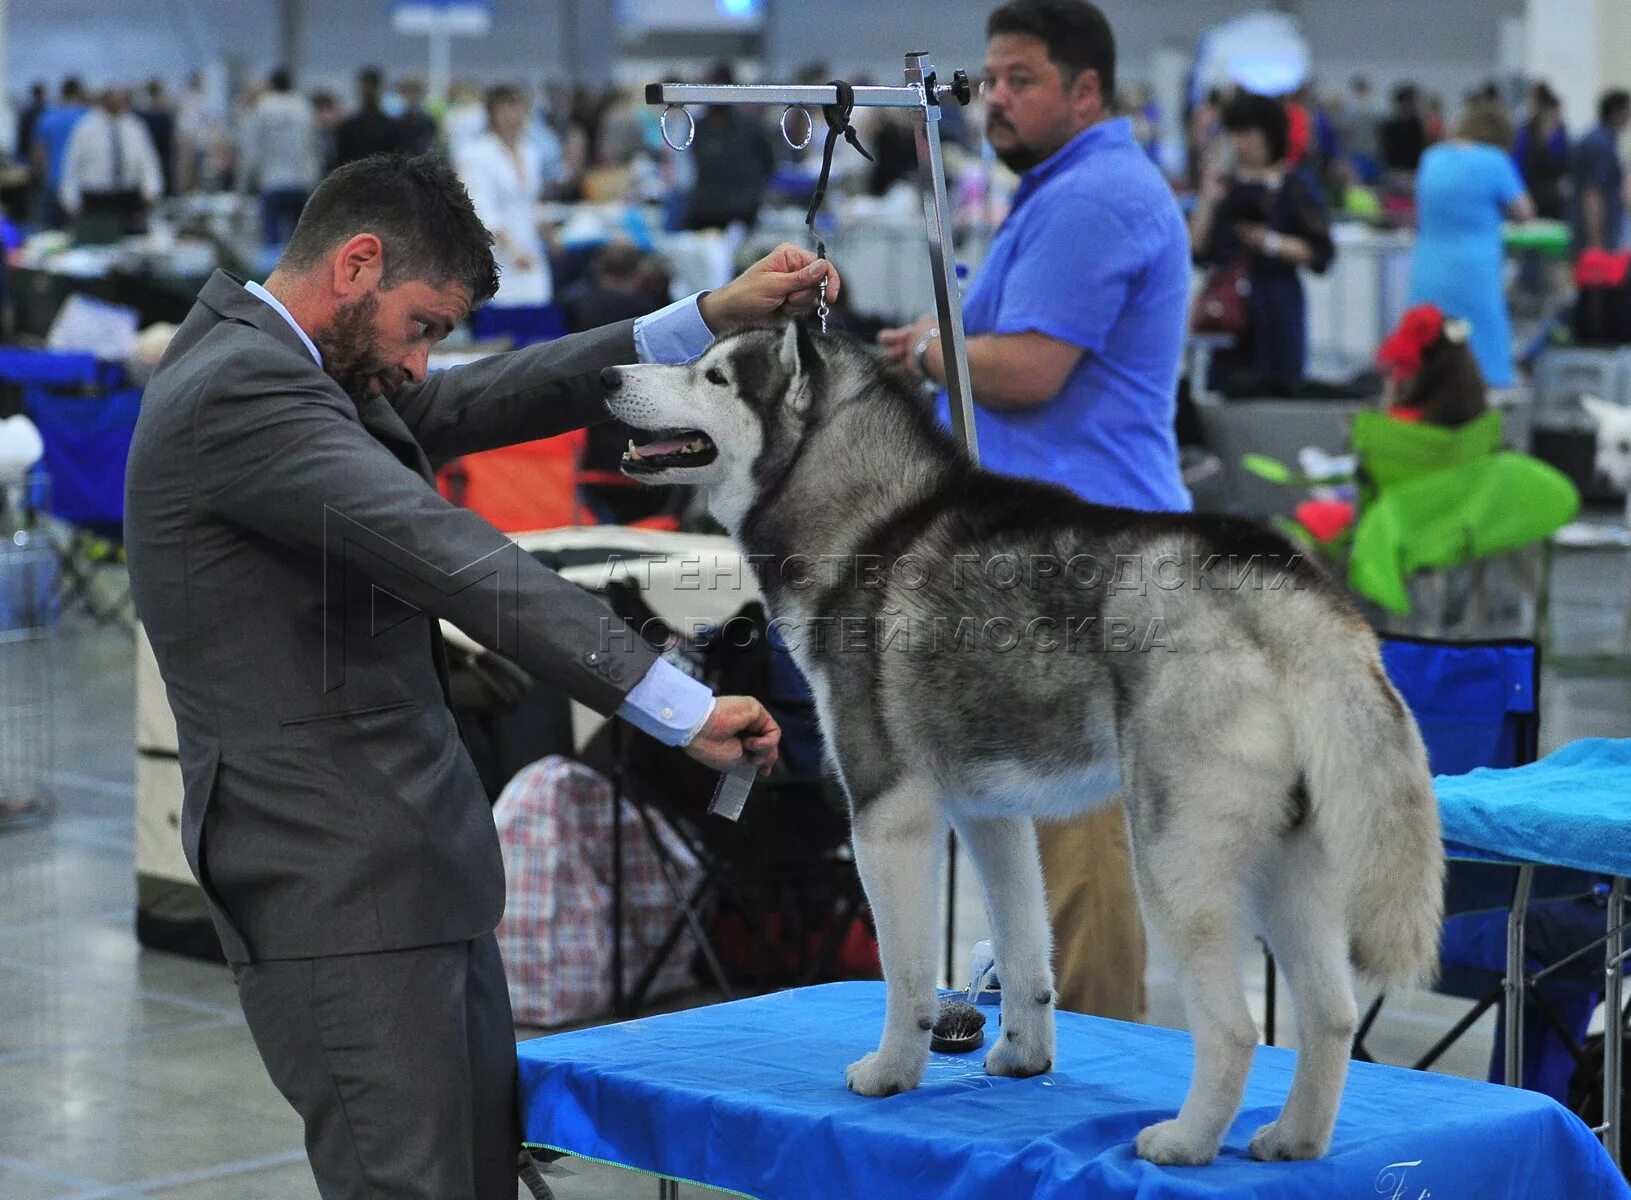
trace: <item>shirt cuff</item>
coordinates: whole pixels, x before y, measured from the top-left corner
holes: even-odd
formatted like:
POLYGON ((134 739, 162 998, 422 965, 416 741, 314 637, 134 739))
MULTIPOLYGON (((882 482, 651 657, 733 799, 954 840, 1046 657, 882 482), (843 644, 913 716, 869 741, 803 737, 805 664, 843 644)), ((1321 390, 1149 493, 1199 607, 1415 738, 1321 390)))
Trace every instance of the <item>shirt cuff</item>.
POLYGON ((709 688, 666 661, 658 659, 628 694, 615 714, 667 746, 683 746, 689 744, 713 712, 715 697, 709 688))
POLYGON ((704 354, 714 341, 714 336, 701 315, 699 301, 703 293, 698 293, 636 320, 634 327, 634 341, 640 363, 674 365, 690 362, 704 354))

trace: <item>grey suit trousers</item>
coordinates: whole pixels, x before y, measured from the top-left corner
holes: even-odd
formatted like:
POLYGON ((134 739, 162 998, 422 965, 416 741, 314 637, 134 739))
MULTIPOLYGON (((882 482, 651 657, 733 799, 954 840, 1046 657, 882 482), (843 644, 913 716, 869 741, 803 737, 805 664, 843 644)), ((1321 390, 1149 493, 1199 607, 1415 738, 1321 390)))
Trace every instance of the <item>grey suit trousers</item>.
POLYGON ((234 967, 240 1000, 254 1039, 273 1082, 304 1120, 307 1153, 323 1200, 516 1200, 520 1135, 516 1101, 516 1059, 512 1013, 495 937, 491 934, 469 941, 408 950, 253 963, 234 967))

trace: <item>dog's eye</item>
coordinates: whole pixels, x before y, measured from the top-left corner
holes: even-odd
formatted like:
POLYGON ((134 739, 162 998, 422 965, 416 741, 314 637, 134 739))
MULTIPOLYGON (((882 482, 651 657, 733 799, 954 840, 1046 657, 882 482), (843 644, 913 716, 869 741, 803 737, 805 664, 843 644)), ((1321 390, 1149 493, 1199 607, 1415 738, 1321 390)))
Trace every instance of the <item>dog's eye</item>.
POLYGON ((708 382, 717 386, 728 386, 728 381, 725 375, 717 366, 708 370, 705 377, 708 382))

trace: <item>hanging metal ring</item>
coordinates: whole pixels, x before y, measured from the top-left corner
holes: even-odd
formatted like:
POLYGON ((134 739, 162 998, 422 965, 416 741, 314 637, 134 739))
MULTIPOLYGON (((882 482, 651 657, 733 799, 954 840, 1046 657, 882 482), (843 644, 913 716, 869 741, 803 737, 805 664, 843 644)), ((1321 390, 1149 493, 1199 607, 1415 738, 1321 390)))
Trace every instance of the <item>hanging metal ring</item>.
POLYGON ((670 104, 664 110, 659 122, 662 139, 675 152, 684 152, 691 146, 695 138, 696 128, 695 122, 688 109, 682 105, 670 104), (669 124, 669 116, 676 111, 680 112, 686 119, 687 125, 684 143, 676 143, 670 133, 669 124))
POLYGON ((780 120, 780 130, 785 142, 789 148, 795 151, 802 151, 810 145, 813 138, 813 119, 807 109, 800 105, 788 105, 784 110, 780 120), (788 128, 788 117, 796 111, 801 113, 806 121, 806 128, 805 135, 802 141, 795 141, 788 128))

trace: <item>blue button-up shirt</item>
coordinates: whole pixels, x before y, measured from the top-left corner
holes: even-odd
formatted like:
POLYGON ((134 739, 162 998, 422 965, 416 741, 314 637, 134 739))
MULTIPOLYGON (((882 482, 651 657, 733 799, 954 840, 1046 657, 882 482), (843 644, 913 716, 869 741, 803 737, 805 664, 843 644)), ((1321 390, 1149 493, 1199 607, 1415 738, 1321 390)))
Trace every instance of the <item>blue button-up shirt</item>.
MULTIPOLYGON (((1040 332, 1084 351, 1058 395, 1040 407, 1017 409, 978 408, 976 422, 982 464, 996 471, 1059 483, 1095 503, 1147 510, 1188 511, 1193 505, 1180 473, 1174 426, 1177 384, 1187 317, 1190 259, 1188 233, 1170 187, 1136 142, 1126 118, 1092 125, 1023 176, 1011 209, 964 301, 964 324, 968 335, 1040 332)), ((940 418, 949 425, 947 396, 940 393, 940 418)))

